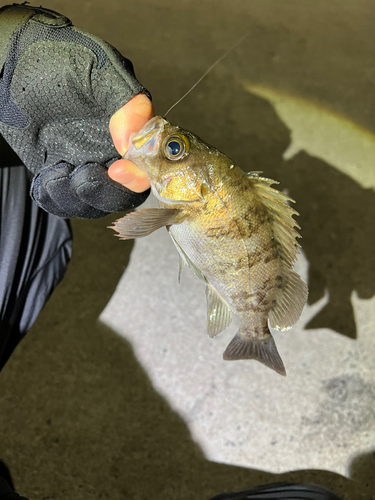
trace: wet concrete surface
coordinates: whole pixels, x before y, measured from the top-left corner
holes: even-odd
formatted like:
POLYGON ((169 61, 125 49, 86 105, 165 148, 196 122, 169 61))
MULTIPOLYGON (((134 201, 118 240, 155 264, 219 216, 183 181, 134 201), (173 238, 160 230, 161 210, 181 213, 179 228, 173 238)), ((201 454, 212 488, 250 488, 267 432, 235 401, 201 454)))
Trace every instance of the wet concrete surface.
POLYGON ((278 335, 277 341, 286 358, 288 377, 284 382, 255 362, 244 368, 223 363, 220 355, 230 337, 223 333, 216 343, 205 337, 203 309, 192 278, 184 277, 178 293, 175 289, 178 259, 162 235, 142 242, 119 242, 107 228, 117 215, 96 221, 73 221, 74 253, 68 272, 32 329, 0 375, 0 458, 9 468, 18 491, 32 500, 78 498, 142 498, 207 499, 216 494, 281 480, 318 483, 345 499, 372 499, 375 493, 374 367, 374 204, 373 163, 363 155, 375 141, 374 3, 368 0, 299 2, 295 1, 170 1, 44 1, 43 6, 65 13, 76 26, 102 37, 133 61, 139 80, 151 91, 157 114, 163 114, 229 46, 249 30, 247 38, 167 118, 192 131, 227 154, 245 170, 263 170, 297 201, 303 252, 298 268, 309 283, 310 295, 302 320, 293 331, 278 335), (353 164, 346 163, 343 152, 348 122, 368 142, 353 145, 353 164), (296 148, 291 156, 284 154, 301 134, 314 136, 315 149, 296 148), (154 338, 171 346, 167 362, 154 338), (312 121, 299 119, 312 107, 319 110, 312 121), (326 155, 327 141, 333 141, 334 157, 326 155), (235 444, 242 440, 246 453, 239 453, 235 444), (328 132, 327 117, 338 118, 328 132), (276 396, 287 402, 285 408, 275 403, 276 396), (234 431, 230 425, 251 422, 234 431), (237 418, 227 417, 229 404, 237 418), (172 331, 163 337, 162 324, 172 331), (248 376, 250 385, 243 389, 241 385, 248 376), (171 298, 165 305, 160 300, 164 295, 171 298), (275 101, 285 104, 286 115, 275 101), (215 411, 214 426, 208 418, 215 411), (255 92, 254 87, 273 91, 255 92), (160 260, 165 251, 169 262, 160 260), (252 415, 244 414, 250 404, 252 415))

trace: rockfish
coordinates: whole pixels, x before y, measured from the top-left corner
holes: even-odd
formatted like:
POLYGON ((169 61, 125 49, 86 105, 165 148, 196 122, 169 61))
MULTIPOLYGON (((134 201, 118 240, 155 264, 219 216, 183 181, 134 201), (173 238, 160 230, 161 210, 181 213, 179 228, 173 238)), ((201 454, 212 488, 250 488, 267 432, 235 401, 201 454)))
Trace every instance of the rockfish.
POLYGON ((180 271, 186 263, 206 285, 208 335, 213 338, 228 326, 234 314, 239 322, 239 330, 227 347, 223 355, 224 360, 255 359, 283 375, 287 374, 268 325, 277 330, 288 330, 296 323, 307 298, 307 286, 292 269, 298 252, 296 223, 292 216, 299 214, 287 204, 293 200, 270 186, 277 182, 261 176, 259 172, 246 173, 229 158, 191 133, 157 116, 148 121, 132 140, 131 146, 124 157, 146 172, 160 208, 146 209, 131 213, 116 221, 113 227, 121 239, 131 239, 145 236, 162 227, 166 227, 180 256, 180 271))

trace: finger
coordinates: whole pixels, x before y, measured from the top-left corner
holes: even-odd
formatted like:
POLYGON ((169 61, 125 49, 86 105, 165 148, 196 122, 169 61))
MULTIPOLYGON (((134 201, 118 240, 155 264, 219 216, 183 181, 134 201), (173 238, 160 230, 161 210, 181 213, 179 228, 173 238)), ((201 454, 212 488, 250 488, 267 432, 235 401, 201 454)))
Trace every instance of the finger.
POLYGON ((134 163, 128 160, 122 159, 118 160, 111 165, 108 170, 108 174, 111 179, 121 184, 128 189, 137 193, 141 193, 150 188, 150 183, 147 177, 145 172, 137 167, 134 163))
POLYGON ((110 131, 114 145, 121 156, 124 155, 128 148, 129 139, 130 135, 138 132, 149 119, 153 117, 154 113, 152 104, 149 98, 144 94, 139 94, 135 96, 111 117, 109 125, 110 131))

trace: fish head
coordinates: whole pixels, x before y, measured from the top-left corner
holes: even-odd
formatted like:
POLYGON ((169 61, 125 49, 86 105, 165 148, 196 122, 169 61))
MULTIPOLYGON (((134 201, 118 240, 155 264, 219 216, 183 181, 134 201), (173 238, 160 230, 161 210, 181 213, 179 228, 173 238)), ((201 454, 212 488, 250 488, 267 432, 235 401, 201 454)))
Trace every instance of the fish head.
POLYGON ((209 184, 210 172, 214 165, 214 156, 222 155, 216 149, 210 146, 190 132, 171 124, 160 116, 155 116, 146 123, 143 127, 131 140, 131 146, 123 158, 133 162, 141 169, 145 171, 150 181, 153 192, 160 202, 167 201, 176 203, 180 201, 192 202, 202 199, 202 186, 209 184))

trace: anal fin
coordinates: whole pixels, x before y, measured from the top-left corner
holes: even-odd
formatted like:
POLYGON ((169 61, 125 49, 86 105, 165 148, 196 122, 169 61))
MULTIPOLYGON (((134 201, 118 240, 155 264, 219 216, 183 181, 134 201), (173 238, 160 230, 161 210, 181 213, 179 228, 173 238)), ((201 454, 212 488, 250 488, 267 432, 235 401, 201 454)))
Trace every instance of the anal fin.
POLYGON ((232 319, 232 315, 230 310, 225 302, 221 298, 216 291, 209 283, 206 287, 207 307, 207 331, 208 335, 212 338, 224 330, 230 324, 232 319))
POLYGON ((286 376, 286 371, 282 360, 278 352, 274 339, 270 333, 262 338, 250 337, 239 332, 238 332, 229 344, 224 352, 223 357, 224 360, 230 360, 253 359, 258 361, 277 372, 282 376, 286 376))
POLYGON ((145 237, 161 227, 168 226, 182 222, 184 215, 183 210, 177 209, 162 209, 152 208, 130 213, 114 222, 114 226, 108 226, 119 234, 115 235, 124 240, 145 237))

